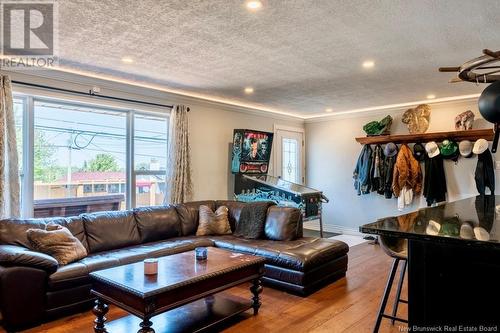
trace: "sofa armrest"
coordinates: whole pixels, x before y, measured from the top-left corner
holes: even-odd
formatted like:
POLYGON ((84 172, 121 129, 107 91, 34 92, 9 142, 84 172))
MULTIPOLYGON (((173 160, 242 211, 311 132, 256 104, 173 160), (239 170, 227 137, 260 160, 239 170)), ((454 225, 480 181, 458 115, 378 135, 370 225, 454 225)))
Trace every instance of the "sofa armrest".
POLYGON ((12 245, 0 245, 0 265, 7 267, 16 266, 21 266, 30 267, 43 270, 49 274, 50 274, 56 271, 58 267, 58 263, 56 259, 50 256, 40 252, 32 251, 26 248, 20 246, 12 245))
POLYGON ((43 270, 31 267, 17 266, 10 267, 0 266, 0 309, 2 316, 2 326, 9 332, 16 332, 22 329, 38 324, 43 318, 45 310, 45 300, 47 280, 47 272, 43 270))

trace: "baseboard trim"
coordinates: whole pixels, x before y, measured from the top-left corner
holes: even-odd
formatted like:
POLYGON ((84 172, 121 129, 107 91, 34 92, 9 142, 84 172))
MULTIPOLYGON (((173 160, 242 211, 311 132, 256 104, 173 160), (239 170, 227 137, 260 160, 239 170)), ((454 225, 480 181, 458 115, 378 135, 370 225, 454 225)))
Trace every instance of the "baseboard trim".
MULTIPOLYGON (((345 226, 328 224, 324 224, 323 226, 323 230, 327 232, 342 234, 348 235, 363 236, 364 234, 360 233, 358 229, 346 227, 345 226)), ((304 223, 304 229, 306 229, 318 231, 320 230, 319 225, 319 223, 315 221, 311 221, 311 223, 307 222, 304 223)))

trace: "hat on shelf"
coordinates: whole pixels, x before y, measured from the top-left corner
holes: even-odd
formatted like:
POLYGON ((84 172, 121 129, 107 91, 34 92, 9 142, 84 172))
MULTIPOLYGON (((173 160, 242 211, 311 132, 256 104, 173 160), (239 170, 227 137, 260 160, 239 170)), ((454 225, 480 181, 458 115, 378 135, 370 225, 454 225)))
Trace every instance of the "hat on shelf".
POLYGON ((469 158, 473 156, 472 149, 473 145, 472 144, 469 140, 464 140, 459 143, 459 147, 460 155, 466 158, 469 158))
POLYGON ((413 155, 415 159, 419 161, 423 161, 425 159, 426 153, 424 146, 420 143, 416 143, 413 147, 413 155))
POLYGON ((440 148, 440 152, 444 159, 450 159, 455 161, 458 159, 459 153, 459 147, 457 143, 453 141, 449 140, 444 140, 441 145, 440 148))
POLYGON ((397 146, 393 143, 391 142, 387 144, 386 145, 384 149, 384 155, 387 157, 392 157, 396 155, 398 151, 397 146))
POLYGON ((431 158, 438 156, 440 153, 440 151, 438 145, 434 141, 430 141, 432 142, 428 142, 425 146, 425 149, 430 159, 431 158))
POLYGON ((481 154, 487 150, 488 148, 488 142, 484 139, 480 138, 482 139, 478 139, 474 144, 472 151, 475 154, 481 154))

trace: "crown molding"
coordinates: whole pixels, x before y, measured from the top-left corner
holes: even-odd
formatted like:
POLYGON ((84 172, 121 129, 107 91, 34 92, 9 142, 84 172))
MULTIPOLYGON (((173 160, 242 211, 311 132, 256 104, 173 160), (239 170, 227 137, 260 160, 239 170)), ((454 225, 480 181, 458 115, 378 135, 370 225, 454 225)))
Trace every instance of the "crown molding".
POLYGON ((233 111, 278 119, 291 120, 303 123, 304 117, 299 115, 278 110, 240 103, 234 101, 215 98, 210 96, 200 94, 190 93, 176 89, 171 89, 162 85, 130 80, 122 79, 113 76, 61 67, 57 67, 49 70, 33 70, 28 73, 19 71, 10 71, 14 75, 26 75, 44 78, 50 80, 55 80, 80 85, 85 85, 89 87, 98 86, 101 88, 120 93, 126 93, 151 97, 170 103, 176 104, 201 105, 208 105, 228 111, 233 111))
POLYGON ((101 74, 62 67, 58 67, 49 70, 17 71, 9 71, 14 75, 24 75, 86 86, 90 88, 96 86, 120 94, 127 93, 154 99, 161 103, 186 104, 192 106, 198 105, 209 106, 221 110, 237 112, 283 120, 294 121, 298 123, 310 123, 330 121, 337 119, 342 119, 364 117, 386 114, 395 114, 420 104, 441 105, 450 103, 469 102, 477 100, 480 94, 476 94, 453 96, 429 100, 424 100, 402 103, 360 108, 325 114, 303 115, 248 104, 244 104, 230 100, 219 99, 211 96, 187 92, 177 89, 173 89, 157 84, 122 79, 109 75, 101 74))
POLYGON ((396 114, 406 110, 407 109, 422 104, 428 104, 432 106, 471 102, 475 101, 479 98, 480 94, 471 94, 467 95, 463 95, 447 97, 430 100, 425 100, 403 103, 386 105, 348 110, 326 114, 321 114, 310 116, 305 118, 305 123, 309 123, 329 121, 337 119, 357 118, 378 115, 396 114))

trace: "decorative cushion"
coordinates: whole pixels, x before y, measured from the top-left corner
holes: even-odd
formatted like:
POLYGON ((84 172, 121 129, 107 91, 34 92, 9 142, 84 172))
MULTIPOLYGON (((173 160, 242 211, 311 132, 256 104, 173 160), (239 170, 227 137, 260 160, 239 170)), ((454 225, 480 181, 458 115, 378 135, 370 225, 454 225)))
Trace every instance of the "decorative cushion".
POLYGON ((181 236, 188 236, 195 235, 198 226, 199 220, 199 206, 204 205, 208 206, 213 210, 215 210, 215 201, 210 201, 198 201, 179 204, 175 206, 181 223, 181 236))
POLYGON ((300 226, 301 212, 299 209, 290 207, 269 207, 265 227, 265 234, 268 239, 280 241, 291 241, 298 238, 298 231, 300 226))
POLYGON ((265 224, 268 208, 275 203, 270 202, 252 202, 254 203, 249 203, 242 209, 239 220, 236 226, 235 232, 233 234, 238 237, 241 237, 251 239, 260 239, 264 238, 265 230, 265 224))
POLYGON ((27 229, 27 237, 30 242, 32 249, 49 255, 55 258, 60 265, 65 265, 77 260, 84 258, 87 254, 87 251, 81 242, 66 228, 60 225, 50 223, 46 225, 46 229, 27 229))
POLYGON ((195 236, 220 235, 231 234, 231 229, 228 218, 228 208, 225 206, 220 206, 214 213, 211 208, 202 204, 199 208, 199 223, 197 231, 195 236))

